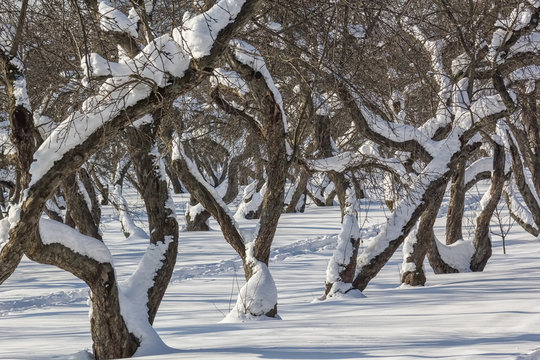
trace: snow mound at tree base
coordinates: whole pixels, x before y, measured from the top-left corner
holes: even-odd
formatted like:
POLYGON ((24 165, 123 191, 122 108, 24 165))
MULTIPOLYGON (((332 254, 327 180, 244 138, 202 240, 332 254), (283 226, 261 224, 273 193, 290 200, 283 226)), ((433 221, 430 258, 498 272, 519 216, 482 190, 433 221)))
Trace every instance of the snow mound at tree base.
POLYGON ((271 317, 264 315, 254 316, 256 315, 240 313, 235 311, 231 311, 224 319, 218 323, 242 323, 256 321, 278 320, 282 320, 280 316, 276 315, 275 317, 271 317))

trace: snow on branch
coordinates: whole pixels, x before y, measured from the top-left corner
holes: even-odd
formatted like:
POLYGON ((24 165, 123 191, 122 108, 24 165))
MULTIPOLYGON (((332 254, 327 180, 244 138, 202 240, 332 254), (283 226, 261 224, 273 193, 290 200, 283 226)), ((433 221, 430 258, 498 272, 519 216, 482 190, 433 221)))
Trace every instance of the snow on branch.
POLYGON ((516 187, 515 183, 515 179, 508 182, 504 190, 504 197, 509 209, 511 216, 518 221, 521 226, 530 232, 532 231, 537 233, 535 235, 537 236, 539 231, 535 222, 532 214, 528 207, 523 204, 519 197, 516 187))
POLYGON ((214 75, 211 79, 212 84, 214 87, 218 86, 222 86, 231 89, 237 93, 241 96, 245 95, 249 92, 249 88, 244 80, 237 72, 220 68, 216 68, 218 69, 214 69, 213 74, 214 75))
POLYGON ((11 84, 13 89, 11 94, 13 97, 15 102, 15 106, 21 106, 30 112, 32 111, 27 90, 26 78, 24 75, 25 67, 19 56, 17 51, 13 51, 14 42, 17 32, 16 28, 8 24, 0 24, 0 61, 4 62, 8 72, 12 74, 11 84))
MULTIPOLYGON (((540 66, 536 65, 529 65, 531 66, 526 66, 515 70, 508 75, 508 79, 513 82, 522 81, 527 81, 527 82, 540 80, 540 66)), ((527 88, 528 92, 529 93, 536 87, 532 86, 527 88)))
POLYGON ((467 184, 473 182, 480 174, 489 172, 490 174, 493 169, 493 157, 488 157, 486 158, 482 158, 477 160, 467 167, 465 171, 465 177, 464 181, 467 189, 467 184))
POLYGON ((507 18, 497 20, 495 24, 496 30, 493 34, 489 47, 488 60, 498 64, 504 63, 509 54, 514 54, 519 52, 530 51, 525 43, 530 42, 535 43, 534 38, 522 39, 521 32, 525 30, 529 27, 535 27, 538 22, 538 11, 540 7, 540 2, 528 0, 527 2, 520 3, 511 13, 507 18))
MULTIPOLYGON (((54 163, 76 147, 84 142, 107 123, 116 118, 125 110, 148 98, 157 87, 165 87, 170 84, 168 74, 177 77, 182 77, 191 64, 189 54, 196 58, 209 54, 220 31, 233 22, 239 14, 247 0, 222 0, 205 13, 201 14, 190 20, 185 25, 193 25, 188 30, 174 29, 174 40, 168 35, 164 35, 154 40, 148 45, 131 61, 124 63, 133 72, 133 76, 115 76, 125 74, 114 74, 99 88, 99 95, 90 98, 84 102, 81 110, 72 114, 57 127, 39 148, 35 154, 31 170, 32 179, 31 185, 36 183, 40 179, 53 167, 54 163), (206 22, 212 19, 212 25, 206 22)), ((107 67, 106 72, 113 69, 102 61, 97 61, 100 67, 107 67)), ((256 4, 254 0, 250 3, 256 4)))
POLYGON ((17 73, 14 77, 14 80, 12 81, 13 91, 13 96, 15 101, 15 105, 24 107, 27 111, 31 112, 32 110, 27 90, 27 85, 26 78, 24 75, 24 66, 22 62, 17 58, 13 58, 9 63, 17 69, 17 73))
POLYGON ((390 216, 387 222, 376 237, 372 240, 368 246, 358 259, 358 267, 357 273, 363 266, 367 266, 372 260, 378 256, 389 246, 390 242, 406 235, 404 232, 408 226, 415 222, 420 215, 419 209, 426 203, 429 189, 434 186, 450 172, 448 167, 454 154, 459 151, 459 147, 455 148, 450 146, 446 149, 440 147, 437 155, 422 171, 415 179, 407 195, 398 202, 394 211, 390 216))
POLYGON ((540 32, 534 32, 523 36, 509 49, 509 56, 513 56, 522 53, 533 53, 538 54, 540 51, 540 32))
POLYGON ((229 218, 234 227, 238 230, 238 232, 244 239, 244 243, 246 243, 246 234, 241 230, 228 206, 225 203, 217 190, 206 181, 193 160, 188 157, 186 153, 183 145, 178 135, 179 134, 174 134, 172 144, 173 144, 172 155, 171 157, 173 161, 180 159, 183 159, 190 174, 195 177, 198 183, 205 188, 206 191, 212 196, 214 201, 229 218))
POLYGON ((310 160, 306 160, 306 164, 311 170, 324 172, 331 171, 342 172, 349 168, 361 165, 365 157, 354 152, 347 151, 339 154, 335 156, 321 159, 310 160))
MULTIPOLYGON (((460 128, 464 132, 471 129, 476 124, 482 120, 498 115, 502 115, 507 109, 502 97, 499 93, 494 95, 485 95, 480 97, 469 105, 471 106, 464 106, 458 107, 457 105, 455 110, 456 126, 460 128)), ((515 103, 516 100, 514 94, 510 93, 515 103)))
POLYGON ((68 248, 72 251, 81 255, 86 256, 100 263, 113 263, 112 255, 110 253, 106 245, 100 240, 81 234, 76 230, 66 225, 56 221, 45 219, 41 219, 39 222, 39 231, 42 242, 44 245, 59 244, 68 248))
POLYGON ((412 141, 418 144, 433 157, 437 156, 438 147, 434 141, 432 141, 430 137, 422 131, 413 126, 405 124, 398 124, 387 121, 372 111, 358 98, 356 100, 360 110, 370 130, 383 137, 384 138, 396 143, 403 143, 412 141))
POLYGON ((64 155, 85 141, 105 124, 120 114, 122 110, 148 97, 152 89, 146 83, 122 81, 115 85, 113 78, 100 88, 105 94, 92 97, 83 103, 82 110, 72 114, 55 128, 50 135, 35 152, 34 156, 35 160, 30 167, 31 179, 30 186, 35 184, 53 167, 55 162, 62 159, 64 155))
POLYGON ((440 90, 439 94, 442 101, 448 99, 452 84, 450 75, 448 75, 443 62, 443 51, 447 45, 447 41, 441 39, 435 40, 429 40, 428 38, 421 30, 418 26, 413 26, 411 27, 406 27, 406 30, 421 43, 430 56, 431 64, 435 78, 439 86, 440 90))
POLYGON ((173 38, 179 44, 195 59, 201 58, 210 54, 210 52, 219 32, 229 24, 235 20, 246 0, 221 0, 207 11, 188 20, 179 28, 173 29, 173 38))
POLYGON ((286 113, 284 109, 283 100, 280 92, 276 86, 264 59, 258 50, 253 46, 242 40, 235 39, 230 42, 230 45, 236 60, 252 69, 255 74, 261 74, 268 88, 272 94, 275 102, 280 110, 284 128, 287 133, 288 127, 286 113))
POLYGON ((140 53, 132 59, 128 59, 120 63, 113 62, 106 59, 95 53, 91 53, 81 60, 81 66, 84 73, 88 78, 97 77, 106 77, 110 76, 118 78, 122 78, 131 77, 143 80, 160 87, 166 86, 169 79, 168 74, 177 77, 182 77, 189 66, 190 59, 188 55, 170 36, 166 34, 155 39, 142 49, 140 53))
POLYGON ((107 32, 111 32, 124 33, 134 38, 138 38, 137 27, 137 22, 135 22, 119 10, 114 8, 109 1, 100 1, 98 6, 98 10, 100 15, 100 25, 101 29, 107 32))

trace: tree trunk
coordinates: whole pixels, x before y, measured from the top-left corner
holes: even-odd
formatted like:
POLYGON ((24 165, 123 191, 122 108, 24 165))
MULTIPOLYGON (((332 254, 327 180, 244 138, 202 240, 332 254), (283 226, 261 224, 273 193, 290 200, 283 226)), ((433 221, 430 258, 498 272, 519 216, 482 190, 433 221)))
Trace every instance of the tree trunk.
POLYGON ((169 193, 168 186, 165 176, 164 164, 157 155, 158 151, 155 141, 157 124, 153 125, 144 125, 139 129, 131 128, 127 129, 128 138, 133 166, 139 183, 144 190, 142 194, 148 216, 150 239, 152 245, 163 244, 168 247, 153 280, 153 285, 148 290, 148 321, 152 324, 173 272, 176 261, 178 249, 178 225, 174 208, 169 207, 173 204, 169 193))
POLYGON ((66 218, 66 224, 75 227, 83 234, 99 239, 101 239, 101 236, 99 232, 99 218, 96 223, 91 208, 92 204, 87 203, 85 196, 80 192, 85 190, 81 189, 80 184, 77 177, 77 173, 71 173, 63 182, 64 193, 67 205, 66 218))
POLYGON ((450 202, 448 208, 448 212, 446 226, 446 244, 450 245, 463 238, 462 229, 462 224, 464 212, 465 194, 465 181, 466 157, 461 157, 456 164, 456 169, 452 177, 450 196, 450 202))
POLYGON ((504 185, 505 179, 504 168, 505 170, 505 153, 503 145, 494 144, 493 169, 492 182, 489 193, 489 199, 477 219, 477 224, 475 232, 475 238, 474 242, 475 248, 475 252, 471 260, 470 267, 472 271, 482 271, 487 263, 492 253, 491 240, 489 234, 489 224, 493 214, 499 202, 504 185))
POLYGON ((353 282, 353 287, 362 291, 366 288, 370 280, 374 278, 391 257, 407 236, 426 208, 430 201, 448 181, 449 171, 436 177, 427 184, 419 184, 414 187, 407 199, 402 200, 387 223, 387 227, 381 231, 364 252, 360 259, 361 266, 353 282), (407 216, 401 220, 394 217, 400 217, 401 210, 400 206, 407 208, 411 207, 410 202, 415 204, 413 208, 407 210, 407 216), (384 249, 380 251, 378 243, 383 243, 384 249))
POLYGON ((525 203, 530 210, 534 221, 538 228, 540 228, 540 205, 537 200, 538 194, 536 194, 535 186, 531 186, 527 180, 524 168, 524 161, 518 146, 511 132, 508 132, 509 145, 512 162, 512 172, 518 189, 522 196, 525 203))
POLYGON ((0 57, 0 70, 7 86, 9 102, 9 116, 11 129, 10 138, 16 150, 16 184, 14 194, 12 201, 16 203, 21 199, 23 190, 27 188, 31 178, 29 171, 33 158, 34 151, 36 147, 36 142, 41 141, 34 126, 32 111, 24 105, 19 103, 18 97, 22 95, 17 93, 21 90, 14 85, 26 81, 21 69, 18 68, 15 61, 9 61, 0 57))
POLYGON ((538 113, 537 102, 538 94, 540 90, 536 83, 535 86, 534 91, 522 95, 523 99, 523 104, 522 117, 526 130, 526 134, 529 140, 527 145, 525 145, 522 151, 527 150, 528 157, 528 166, 531 172, 536 192, 540 194, 540 130, 538 120, 538 113))
POLYGON ((93 352, 94 356, 97 360, 104 359, 111 359, 132 357, 139 346, 140 342, 132 333, 130 333, 121 314, 117 282, 116 282, 114 270, 111 264, 101 264, 97 275, 89 285, 91 290, 91 298, 92 314, 90 320, 93 343, 93 352))
POLYGON ((173 171, 171 171, 170 167, 170 157, 166 157, 165 169, 167 176, 169 179, 173 188, 174 193, 176 194, 180 194, 184 193, 181 182, 173 171))
POLYGON ((403 284, 414 286, 425 285, 426 279, 423 265, 425 257, 431 245, 433 234, 433 228, 446 188, 446 184, 442 184, 439 189, 434 191, 424 212, 420 218, 418 226, 415 235, 411 233, 408 238, 415 238, 411 243, 404 242, 404 251, 407 255, 404 260, 401 280, 403 284))
POLYGON ((430 240, 430 246, 428 249, 427 256, 429 263, 435 274, 440 274, 459 273, 459 270, 454 268, 444 261, 439 251, 438 245, 439 241, 436 237, 433 231, 431 231, 430 240))
POLYGON ((309 173, 303 169, 299 169, 300 175, 293 194, 288 205, 285 210, 285 213, 303 212, 305 205, 306 191, 307 183, 309 179, 309 173), (303 202, 299 208, 298 205, 302 199, 303 202))
POLYGON ((109 205, 109 188, 107 184, 103 184, 100 179, 96 172, 95 168, 92 168, 89 173, 94 183, 97 187, 98 188, 102 198, 101 203, 101 205, 109 205))
POLYGON ((0 253, 0 285, 11 276, 18 266, 24 254, 24 248, 21 242, 13 240, 10 235, 10 240, 1 248, 0 253))
POLYGON ((332 297, 340 294, 344 294, 351 290, 355 274, 359 247, 361 241, 358 223, 358 206, 354 189, 347 189, 344 212, 342 219, 342 223, 337 245, 327 267, 327 272, 325 286, 325 293, 323 298, 332 297))
POLYGON ((208 223, 208 221, 211 216, 211 214, 205 209, 199 203, 193 196, 191 196, 188 208, 185 215, 186 223, 186 231, 209 231, 210 229, 208 223), (198 205, 201 209, 196 209, 198 205), (190 210, 195 209, 194 212, 190 210))
MULTIPOLYGON (((47 245, 42 242, 39 232, 39 217, 35 217, 36 213, 40 213, 46 199, 34 198, 24 203, 29 205, 37 201, 40 205, 34 207, 30 206, 23 206, 19 222, 11 231, 10 241, 23 247, 28 258, 39 263, 53 265, 68 271, 82 280, 91 288, 92 311, 90 320, 94 354, 97 359, 108 359, 130 357, 134 354, 139 345, 139 340, 128 330, 120 309, 117 284, 114 268, 110 262, 99 262, 95 259, 77 252, 59 243, 54 242, 47 245)), ((100 246, 100 240, 96 239, 92 246, 100 246)), ((61 227, 67 226, 57 223, 61 227)))

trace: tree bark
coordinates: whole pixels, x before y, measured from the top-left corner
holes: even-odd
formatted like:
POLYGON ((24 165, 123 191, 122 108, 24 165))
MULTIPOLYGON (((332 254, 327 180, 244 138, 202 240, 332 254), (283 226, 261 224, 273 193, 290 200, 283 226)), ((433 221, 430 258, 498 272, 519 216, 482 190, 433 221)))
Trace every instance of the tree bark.
MULTIPOLYGON (((63 192, 67 203, 66 220, 66 224, 75 227, 83 234, 99 239, 101 239, 101 236, 99 232, 100 214, 100 210, 93 209, 89 208, 95 206, 99 208, 95 195, 95 191, 92 195, 88 194, 90 198, 94 197, 94 199, 89 205, 87 202, 85 197, 81 192, 80 184, 84 185, 84 183, 78 181, 78 173, 71 173, 63 182, 63 192)), ((87 191, 86 186, 84 191, 87 191)))
POLYGON ((471 260, 470 269, 473 271, 482 271, 491 256, 492 252, 491 240, 489 234, 489 224, 493 214, 499 202, 504 185, 505 179, 505 154, 503 146, 493 143, 493 167, 492 182, 489 193, 490 198, 478 217, 476 226, 474 243, 475 247, 475 252, 471 260))
POLYGON ((430 240, 430 246, 428 249, 427 255, 429 263, 435 274, 441 274, 458 273, 459 271, 448 264, 444 261, 439 251, 438 245, 439 241, 436 237, 433 231, 431 231, 430 240))
POLYGON ((330 297, 340 293, 343 294, 350 290, 355 276, 359 246, 361 241, 358 223, 358 207, 356 195, 354 190, 350 188, 347 190, 342 219, 341 229, 336 248, 328 265, 325 286, 325 293, 323 298, 330 297))
MULTIPOLYGON (((403 228, 399 230, 399 235, 386 239, 386 245, 383 251, 378 252, 376 256, 372 257, 369 261, 361 266, 353 282, 353 287, 362 291, 366 288, 370 280, 375 277, 402 243, 422 214, 426 208, 431 198, 436 195, 440 188, 445 186, 448 180, 449 170, 445 174, 441 174, 436 180, 431 181, 421 196, 420 200, 405 221, 403 228)), ((398 206, 395 211, 399 210, 398 206)))
MULTIPOLYGON (((21 213, 20 220, 10 233, 10 241, 23 247, 27 256, 34 261, 45 264, 53 265, 68 271, 82 280, 90 287, 92 300, 91 327, 92 338, 94 342, 93 348, 96 359, 109 359, 127 357, 131 357, 137 349, 139 341, 128 329, 120 311, 117 284, 113 267, 111 263, 101 263, 89 257, 78 253, 58 243, 44 244, 39 234, 39 217, 35 216, 46 201, 46 198, 34 199, 25 202, 25 205, 29 205, 37 201, 37 206, 23 206, 21 213)), ((98 239, 94 240, 99 243, 98 239)))
MULTIPOLYGON (((203 208, 202 210, 195 213, 195 217, 194 215, 192 219, 191 211, 187 210, 185 215, 186 221, 186 231, 209 231, 208 221, 211 215, 207 210, 203 208)), ((189 204, 190 208, 200 203, 191 195, 189 204)))
POLYGON ((421 286, 425 285, 426 279, 423 263, 427 253, 430 247, 433 236, 433 228, 446 188, 446 182, 437 189, 434 189, 433 194, 430 198, 427 206, 420 218, 416 235, 416 241, 412 244, 412 248, 404 262, 405 263, 413 264, 414 270, 403 271, 401 279, 402 283, 413 286, 421 286))
MULTIPOLYGON (((164 256, 153 280, 153 285, 148 290, 148 321, 152 324, 173 272, 176 261, 178 249, 178 225, 174 208, 169 208, 172 204, 165 175, 164 165, 160 158, 156 156, 157 148, 155 141, 159 119, 155 119, 155 124, 143 125, 140 129, 132 128, 126 129, 132 163, 139 183, 144 190, 141 195, 143 198, 148 216, 150 239, 151 245, 164 244, 168 246, 164 256)), ((153 116, 159 116, 158 110, 153 116)))
POLYGON ((306 189, 310 174, 304 169, 299 169, 300 175, 298 181, 297 181, 295 190, 292 196, 290 201, 285 210, 285 213, 289 213, 302 212, 305 207, 306 189), (303 199, 303 203, 300 209, 298 209, 298 204, 301 199, 303 199))
POLYGON ((164 158, 166 159, 165 170, 168 177, 171 182, 172 187, 175 194, 180 194, 184 193, 181 182, 173 171, 171 171, 170 166, 171 168, 170 162, 171 162, 169 157, 164 158))
POLYGON ((529 139, 527 146, 522 147, 522 152, 526 152, 529 156, 527 156, 528 160, 528 166, 531 172, 534 186, 537 193, 540 194, 540 130, 538 120, 538 115, 537 100, 540 89, 536 83, 535 86, 534 91, 522 95, 523 100, 522 107, 523 105, 522 116, 526 130, 528 141, 529 139))
POLYGON ((464 212, 465 194, 465 180, 466 158, 462 156, 457 163, 455 171, 452 177, 452 181, 450 191, 450 202, 448 208, 448 212, 446 226, 446 244, 450 245, 463 238, 462 229, 462 224, 464 212))
POLYGON ((537 228, 540 228, 540 205, 536 199, 538 195, 534 187, 529 186, 524 169, 524 165, 523 159, 519 150, 519 147, 510 131, 508 135, 511 158, 512 158, 512 170, 517 187, 522 196, 525 203, 530 210, 532 216, 537 228))

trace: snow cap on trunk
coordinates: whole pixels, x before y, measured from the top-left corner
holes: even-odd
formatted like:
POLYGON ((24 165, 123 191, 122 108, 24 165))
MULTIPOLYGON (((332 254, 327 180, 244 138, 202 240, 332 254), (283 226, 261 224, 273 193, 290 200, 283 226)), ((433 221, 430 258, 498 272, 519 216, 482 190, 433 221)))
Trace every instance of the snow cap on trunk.
MULTIPOLYGON (((277 303, 277 289, 274 281, 266 264, 253 257, 253 252, 254 242, 251 242, 246 245, 246 250, 247 262, 251 268, 253 273, 251 277, 247 282, 240 290, 236 304, 230 312, 222 321, 223 323, 236 322, 244 322, 250 320, 273 319, 265 315, 274 310, 277 303)), ((274 318, 279 320, 279 317, 274 318)))

